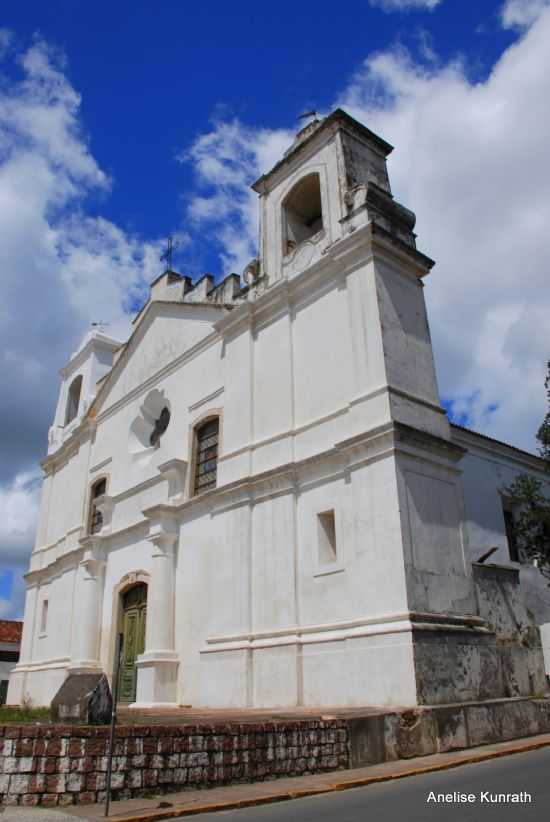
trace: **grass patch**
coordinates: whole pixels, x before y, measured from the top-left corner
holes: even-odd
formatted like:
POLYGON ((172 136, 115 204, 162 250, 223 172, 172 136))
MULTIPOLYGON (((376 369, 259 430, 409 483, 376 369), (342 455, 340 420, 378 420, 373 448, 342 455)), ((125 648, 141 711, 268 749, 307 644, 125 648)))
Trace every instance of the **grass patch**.
POLYGON ((15 723, 20 723, 49 722, 50 718, 50 711, 48 707, 4 706, 0 706, 0 724, 15 723))

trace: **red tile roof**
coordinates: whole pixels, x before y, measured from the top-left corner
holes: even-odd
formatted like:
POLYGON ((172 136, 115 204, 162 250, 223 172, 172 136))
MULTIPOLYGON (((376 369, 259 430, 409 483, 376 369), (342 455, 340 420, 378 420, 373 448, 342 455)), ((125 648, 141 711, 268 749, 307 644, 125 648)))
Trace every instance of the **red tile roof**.
POLYGON ((23 623, 18 621, 0 620, 0 642, 13 643, 20 643, 22 634, 23 623))

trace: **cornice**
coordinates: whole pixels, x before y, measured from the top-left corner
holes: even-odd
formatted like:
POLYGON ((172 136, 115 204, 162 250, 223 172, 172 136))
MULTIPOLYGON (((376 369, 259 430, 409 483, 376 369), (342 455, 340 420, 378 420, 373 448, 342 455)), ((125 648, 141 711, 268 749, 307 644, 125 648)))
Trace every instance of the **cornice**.
POLYGON ((208 303, 189 303, 172 301, 154 300, 147 304, 140 321, 125 344, 124 349, 98 388, 96 395, 88 410, 89 415, 102 419, 114 408, 121 407, 128 398, 137 396, 151 384, 153 384, 179 365, 189 353, 201 347, 204 342, 214 336, 216 341, 217 335, 210 334, 180 355, 138 386, 121 400, 102 413, 99 409, 104 397, 112 383, 126 364, 129 357, 148 326, 144 319, 149 318, 152 322, 156 313, 162 308, 170 307, 181 314, 183 309, 192 312, 197 309, 205 311, 228 310, 226 306, 208 303))
POLYGON ((322 257, 310 266, 290 278, 279 278, 264 292, 254 300, 242 304, 234 308, 230 315, 224 317, 213 324, 216 331, 223 337, 230 336, 248 327, 254 327, 256 323, 262 322, 267 314, 282 307, 290 307, 297 303, 304 293, 310 296, 313 290, 321 285, 325 278, 335 280, 348 274, 359 266, 368 262, 372 255, 370 248, 363 241, 370 236, 368 224, 341 238, 326 248, 322 257), (336 273, 333 263, 338 262, 336 273))
POLYGON ((111 405, 103 411, 100 411, 95 418, 95 423, 100 423, 132 401, 153 387, 161 380, 167 377, 181 366, 202 353, 212 346, 218 343, 220 339, 218 333, 215 331, 209 334, 156 372, 125 395, 119 400, 111 405))
POLYGON ((60 375, 64 379, 80 367, 94 349, 99 349, 108 350, 113 352, 119 349, 123 344, 122 342, 101 334, 97 334, 91 337, 81 349, 76 352, 66 365, 60 369, 60 375))
POLYGON ((180 518, 203 508, 212 514, 218 513, 225 508, 242 504, 257 504, 265 499, 281 493, 300 492, 305 489, 311 480, 309 476, 311 469, 325 463, 333 463, 325 473, 327 478, 341 475, 346 470, 352 470, 369 461, 394 452, 386 446, 391 442, 396 430, 395 423, 390 422, 351 439, 338 443, 322 452, 292 463, 287 463, 257 474, 251 474, 174 505, 159 504, 146 509, 142 512, 147 519, 154 519, 164 514, 176 515, 180 518), (357 453, 358 449, 363 451, 362 460, 357 453))
POLYGON ((377 252, 386 258, 401 265, 405 263, 417 279, 425 276, 434 264, 433 260, 395 237, 372 221, 339 238, 325 249, 320 259, 292 277, 279 279, 257 298, 235 307, 231 313, 214 323, 214 327, 221 337, 228 338, 247 328, 254 328, 266 319, 269 314, 280 308, 298 307, 302 298, 312 299, 315 290, 323 286, 326 279, 335 282, 371 261, 377 252))
POLYGON ((327 143, 340 131, 346 131, 360 137, 371 146, 374 151, 386 157, 393 151, 393 146, 338 107, 320 122, 316 128, 307 136, 291 145, 284 157, 268 172, 260 177, 252 186, 253 190, 260 194, 264 194, 281 179, 288 175, 299 165, 303 164, 308 156, 318 151, 320 147, 327 143))
POLYGON ((61 467, 68 462, 86 441, 86 437, 91 437, 96 427, 96 421, 85 416, 67 439, 61 444, 57 450, 45 456, 39 464, 46 475, 61 467))
POLYGON ((536 472, 545 482, 550 482, 550 475, 545 469, 545 462, 538 456, 522 450, 511 445, 455 424, 451 423, 452 439, 464 446, 466 450, 474 456, 480 451, 482 458, 490 458, 515 464, 520 468, 536 472))
POLYGON ((42 568, 27 572, 24 576, 26 583, 30 586, 42 583, 47 579, 50 579, 66 570, 77 567, 77 566, 84 556, 86 549, 82 546, 68 552, 60 557, 56 558, 53 562, 42 568))

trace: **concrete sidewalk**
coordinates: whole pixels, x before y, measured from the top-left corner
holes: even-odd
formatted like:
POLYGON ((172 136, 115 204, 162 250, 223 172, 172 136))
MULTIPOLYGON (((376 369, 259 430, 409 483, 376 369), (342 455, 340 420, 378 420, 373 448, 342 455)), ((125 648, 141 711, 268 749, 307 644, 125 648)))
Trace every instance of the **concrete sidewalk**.
MULTIPOLYGON (((315 775, 279 779, 254 783, 245 783, 209 789, 187 791, 156 796, 150 799, 140 798, 112 803, 109 817, 117 822, 152 822, 203 813, 247 807, 358 787, 373 783, 447 769, 550 746, 550 733, 450 753, 438 754, 391 762, 360 768, 315 775), (159 807, 160 803, 169 803, 170 807, 159 807)), ((103 818, 103 805, 68 806, 56 809, 71 817, 96 822, 103 818)))

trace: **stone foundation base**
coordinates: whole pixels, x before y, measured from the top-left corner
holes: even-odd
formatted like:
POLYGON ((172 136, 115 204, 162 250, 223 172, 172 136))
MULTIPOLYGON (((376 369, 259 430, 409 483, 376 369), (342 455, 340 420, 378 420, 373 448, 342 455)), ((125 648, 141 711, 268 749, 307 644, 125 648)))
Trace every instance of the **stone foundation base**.
MULTIPOLYGON (((372 713, 361 718, 304 719, 262 723, 246 721, 245 710, 240 722, 218 724, 118 726, 116 732, 116 764, 112 785, 114 799, 126 799, 142 795, 218 785, 335 770, 430 754, 550 732, 550 699, 509 699, 488 702, 412 708, 407 710, 372 713)), ((0 727, 0 757, 4 758, 0 776, 0 800, 11 805, 65 805, 101 802, 105 796, 109 728, 103 727, 27 725, 0 727)))
POLYGON ((550 732, 550 699, 502 699, 492 701, 464 703, 449 705, 416 707, 409 710, 362 718, 347 720, 350 743, 350 767, 356 767, 388 761, 446 752, 550 732))

